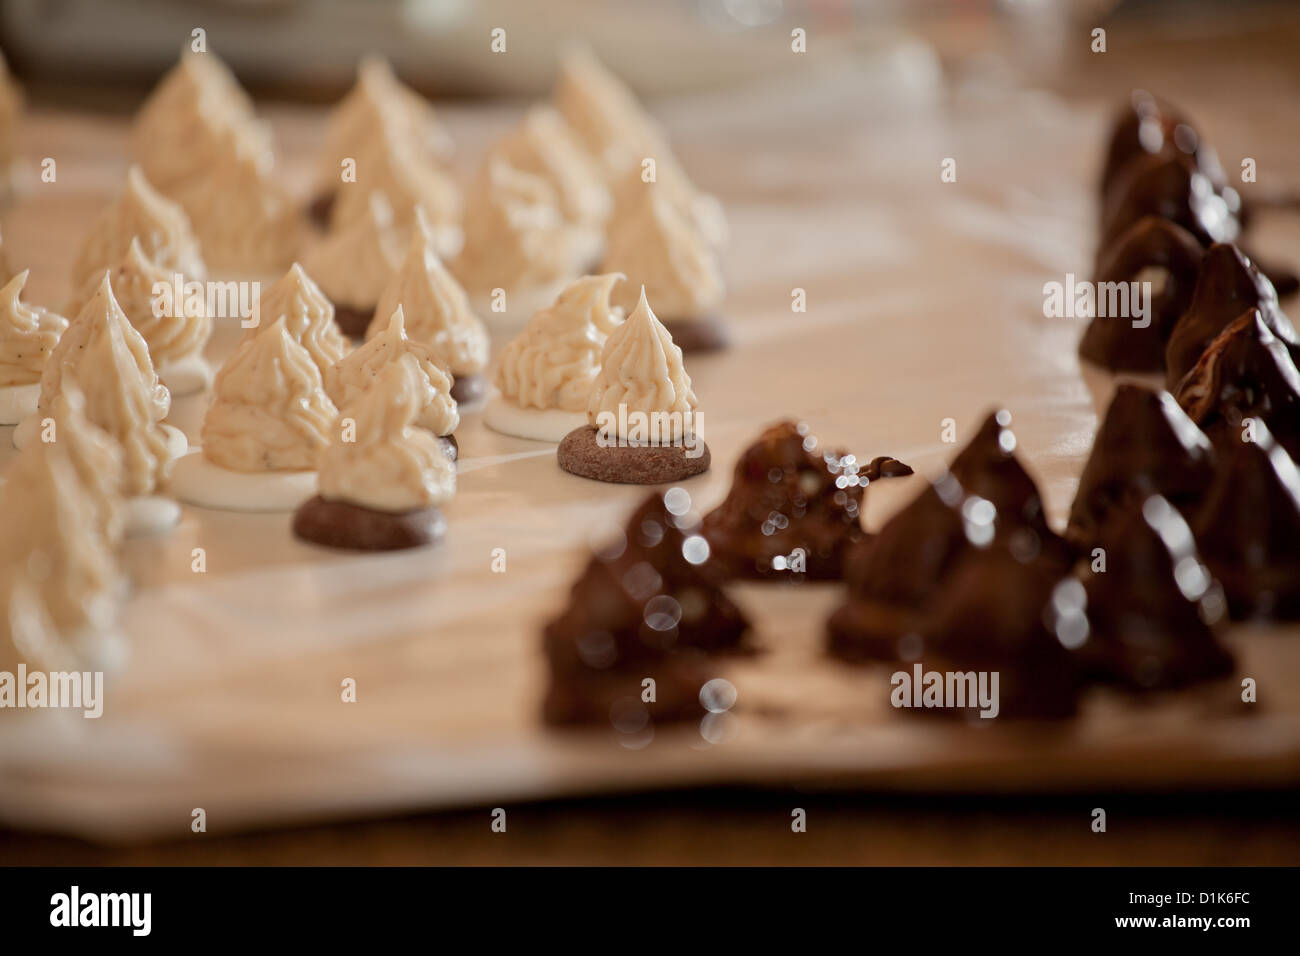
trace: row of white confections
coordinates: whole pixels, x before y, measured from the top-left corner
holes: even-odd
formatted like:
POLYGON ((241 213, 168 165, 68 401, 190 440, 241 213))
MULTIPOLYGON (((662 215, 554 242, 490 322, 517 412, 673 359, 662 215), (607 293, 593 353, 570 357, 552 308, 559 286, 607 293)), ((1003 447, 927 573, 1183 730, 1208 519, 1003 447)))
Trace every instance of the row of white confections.
POLYGON ((333 198, 330 233, 303 257, 333 300, 351 309, 369 313, 389 272, 396 268, 401 241, 416 208, 423 208, 433 228, 436 249, 468 294, 473 307, 490 325, 516 329, 538 308, 548 305, 568 281, 593 269, 626 273, 630 282, 614 294, 628 311, 641 284, 664 317, 675 321, 708 316, 719 306, 725 291, 716 249, 725 239, 726 227, 717 201, 696 191, 673 156, 664 136, 626 88, 587 52, 566 57, 551 102, 532 106, 518 127, 491 148, 463 206, 463 245, 454 257, 444 235, 451 224, 450 180, 433 160, 416 164, 413 129, 438 129, 431 115, 398 106, 422 101, 397 81, 381 60, 364 62, 356 85, 335 112, 321 163, 321 192, 333 198))
POLYGON ((132 129, 130 146, 133 158, 156 188, 185 208, 203 247, 208 266, 222 272, 276 271, 285 267, 300 250, 305 230, 297 205, 273 175, 275 156, 269 126, 257 118, 252 102, 220 59, 209 52, 187 52, 156 87, 138 113, 132 129))
MULTIPOLYGON (((42 409, 41 433, 0 476, 0 522, 7 531, 0 539, 0 669, 19 662, 52 668, 113 666, 120 642, 109 633, 127 584, 113 555, 129 523, 128 499, 162 487, 178 452, 160 422, 169 407, 166 389, 153 377, 146 347, 116 303, 106 276, 94 298, 74 321, 42 384, 51 391, 42 409)), ((386 333, 329 369, 351 424, 351 436, 320 443, 320 494, 395 512, 442 502, 455 492, 455 470, 433 433, 410 426, 430 420, 438 429, 455 427, 456 409, 446 393, 451 384, 423 351, 404 338, 400 308, 386 333)), ((290 337, 284 314, 239 348, 240 360, 229 365, 230 390, 249 398, 255 390, 239 377, 251 366, 265 371, 268 354, 290 378, 305 374, 304 400, 321 391, 321 377, 307 348, 290 337)), ((256 421, 265 405, 248 406, 254 439, 266 436, 266 423, 256 421)), ((272 438, 284 433, 279 426, 270 426, 272 438)))
MULTIPOLYGON (((27 310, 40 355, 57 339, 79 359, 73 364, 51 350, 41 377, 41 406, 56 429, 63 422, 63 441, 41 442, 23 455, 5 482, 40 479, 46 505, 55 500, 72 509, 80 500, 84 517, 58 526, 97 532, 107 544, 119 533, 109 490, 114 483, 125 493, 157 490, 176 451, 161 423, 170 401, 166 389, 152 373, 148 345, 116 302, 110 272, 95 287, 93 271, 86 278, 93 289, 73 324, 77 331, 61 339, 58 317, 43 310, 27 310), (97 409, 113 409, 103 429, 86 419, 77 376, 86 375, 95 390, 97 409), (100 463, 78 470, 73 452, 78 449, 100 463)), ((375 320, 370 343, 347 358, 333 354, 331 322, 320 323, 311 305, 309 281, 299 268, 287 275, 293 304, 260 330, 253 330, 219 377, 216 421, 242 417, 259 424, 264 416, 238 401, 258 391, 246 388, 256 368, 312 367, 321 387, 306 372, 307 392, 326 391, 317 361, 334 360, 325 371, 361 433, 350 441, 329 440, 318 444, 322 492, 365 498, 375 507, 404 508, 414 505, 411 497, 375 498, 385 484, 374 477, 392 474, 392 459, 423 462, 420 501, 443 500, 454 488, 454 473, 431 439, 422 445, 404 430, 416 419, 443 435, 455 427, 455 406, 447 393, 450 383, 428 354, 422 357, 404 333, 400 306, 381 332, 375 320), (383 383, 381 388, 365 388, 366 381, 383 383)), ((693 409, 695 400, 676 348, 649 308, 643 293, 637 310, 605 343, 607 373, 595 376, 588 406, 592 415, 607 403, 665 406, 663 379, 673 387, 677 403, 693 409)), ((180 230, 145 229, 158 259, 201 276, 204 267, 180 230)), ((8 607, 21 604, 19 618, 66 617, 69 612, 48 594, 33 603, 32 581, 6 582, 0 593, 8 607)), ((161 267, 133 234, 117 272, 133 278, 124 289, 150 287, 143 280, 161 267)), ((122 222, 122 206, 156 206, 138 174, 114 214, 122 222)), ((24 275, 6 286, 5 300, 20 314, 24 275)), ((97 575, 75 575, 81 583, 114 581, 117 573, 103 561, 97 575)), ((69 599, 82 611, 98 604, 89 592, 69 599)), ((72 550, 90 560, 104 550, 81 542, 72 550)), ((197 337, 158 334, 161 351, 173 340, 197 337)), ((54 515, 49 507, 31 511, 33 522, 54 515)), ((609 280, 597 277, 608 310, 609 280)), ((56 574, 48 579, 66 590, 68 575, 56 574)), ((436 259, 422 249, 425 273, 436 259)), ((273 455, 256 459, 260 468, 277 459, 273 455)), ((148 318, 141 314, 140 324, 152 332, 148 318)), ((113 585, 96 589, 111 596, 113 585)), ((290 455, 283 463, 299 463, 290 455)))

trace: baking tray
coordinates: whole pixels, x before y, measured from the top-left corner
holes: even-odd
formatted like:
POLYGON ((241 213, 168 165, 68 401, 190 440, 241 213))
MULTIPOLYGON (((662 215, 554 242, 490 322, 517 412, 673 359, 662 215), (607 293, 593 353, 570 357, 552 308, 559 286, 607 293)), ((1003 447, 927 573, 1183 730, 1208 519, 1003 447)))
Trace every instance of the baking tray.
MULTIPOLYGON (((538 720, 546 679, 539 625, 561 607, 590 545, 629 514, 644 490, 589 482, 559 471, 551 447, 490 433, 471 412, 458 432, 463 459, 446 542, 427 552, 372 556, 335 555, 294 541, 287 515, 238 515, 188 508, 170 536, 127 542, 123 557, 136 585, 123 617, 132 660, 110 683, 102 719, 50 711, 0 716, 0 822, 112 841, 187 835, 194 807, 206 810, 209 832, 447 806, 709 784, 787 785, 937 792, 1073 792, 1290 786, 1300 781, 1300 646, 1294 629, 1234 629, 1241 675, 1259 681, 1259 703, 1243 706, 1235 679, 1182 694, 1137 701, 1095 692, 1078 719, 1058 726, 960 726, 890 710, 887 667, 850 668, 822 654, 822 624, 840 595, 834 585, 737 585, 733 594, 755 623, 762 654, 723 669, 740 694, 734 712, 704 740, 697 728, 661 729, 648 746, 630 747, 607 731, 549 731, 538 720), (356 680, 357 702, 341 702, 341 681, 356 680), (206 573, 191 571, 193 548, 206 550, 206 573), (506 571, 491 571, 495 548, 506 549, 506 571)), ((920 475, 875 484, 866 491, 865 522, 874 529, 956 451, 995 403, 1011 408, 1023 458, 1040 482, 1051 517, 1062 523, 1097 420, 1075 353, 1079 323, 1042 317, 1042 283, 1088 270, 1094 155, 1103 139, 1105 110, 1077 109, 1053 97, 1006 89, 939 104, 927 79, 907 70, 866 93, 843 71, 739 98, 704 95, 663 105, 681 156, 699 182, 723 195, 734 235, 726 260, 735 346, 723 354, 688 358, 714 458, 713 470, 685 485, 702 511, 723 498, 735 457, 769 422, 800 416, 825 443, 909 461, 920 475), (958 157, 958 183, 939 182, 942 157, 958 157), (808 313, 791 312, 792 289, 806 289, 808 313), (956 420, 958 445, 940 440, 945 418, 956 420)), ((33 267, 33 299, 61 303, 68 257, 88 217, 114 192, 124 170, 124 129, 118 121, 38 112, 28 124, 29 155, 59 155, 60 185, 31 188, 2 220, 11 257, 33 267)), ((276 112, 284 176, 302 187, 322 120, 316 112, 276 112)), ((476 150, 514 119, 517 109, 444 110, 469 170, 476 150)), ((172 419, 197 438, 202 400, 178 399, 172 419)), ((1296 236, 1269 236, 1275 255, 1300 258, 1296 236)), ((220 358, 238 334, 221 328, 211 351, 220 358)))

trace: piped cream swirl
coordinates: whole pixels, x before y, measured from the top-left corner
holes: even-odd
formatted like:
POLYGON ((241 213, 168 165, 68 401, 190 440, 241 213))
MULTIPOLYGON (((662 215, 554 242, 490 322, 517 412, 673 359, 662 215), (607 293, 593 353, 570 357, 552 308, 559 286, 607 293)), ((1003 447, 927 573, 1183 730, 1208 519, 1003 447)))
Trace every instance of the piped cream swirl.
POLYGON ((373 338, 387 328, 390 318, 399 305, 403 308, 408 335, 431 349, 439 365, 447 369, 454 377, 480 374, 487 365, 490 343, 486 328, 472 311, 465 291, 443 265, 434 250, 432 234, 421 213, 417 218, 405 259, 381 296, 367 333, 367 338, 373 338))
POLYGON ((536 105, 527 112, 519 126, 495 146, 492 154, 517 169, 546 179, 556 192, 561 212, 568 222, 585 226, 598 226, 609 216, 611 197, 600 169, 586 152, 560 113, 551 106, 536 105))
POLYGON ((259 323, 245 332, 243 342, 250 341, 283 316, 289 336, 307 351, 322 376, 349 351, 351 346, 334 321, 334 306, 319 286, 299 263, 294 263, 285 274, 259 295, 259 323))
POLYGON ((115 299, 106 270, 95 293, 69 325, 47 363, 41 381, 39 414, 49 414, 63 386, 64 375, 73 377, 84 395, 87 418, 122 446, 125 466, 124 493, 131 496, 152 494, 166 481, 174 457, 161 423, 170 410, 170 393, 157 377, 144 337, 133 327, 115 299))
POLYGON ((21 296, 29 274, 26 270, 8 281, 0 291, 0 387, 35 384, 40 382, 45 365, 56 347, 60 337, 69 325, 68 319, 56 313, 23 302, 21 296))
POLYGON ((402 512, 434 506, 451 498, 456 488, 456 468, 436 437, 424 429, 411 427, 424 406, 428 380, 415 355, 407 353, 384 365, 371 387, 342 409, 339 421, 351 425, 351 434, 345 435, 342 427, 318 459, 320 495, 325 499, 346 501, 379 511, 402 512))
POLYGON ((547 285, 578 274, 581 249, 578 236, 560 213, 556 192, 544 178, 517 170, 498 158, 490 158, 467 202, 464 247, 451 268, 466 289, 481 294, 500 288, 508 294, 513 290, 547 285))
POLYGON ((206 266, 186 212, 180 205, 167 199, 155 190, 138 166, 131 166, 123 193, 97 216, 82 242, 73 267, 72 284, 74 291, 83 290, 96 281, 99 273, 118 264, 127 253, 133 240, 138 238, 143 254, 165 271, 180 273, 191 279, 202 280, 206 277, 206 266))
MULTIPOLYGON (((159 367, 201 355, 211 335, 212 323, 203 300, 182 295, 177 302, 172 291, 161 297, 156 293, 159 286, 174 290, 177 273, 168 272, 146 256, 137 237, 133 239, 127 251, 109 273, 114 296, 130 322, 145 339, 153 362, 159 367)), ((93 296, 97 288, 97 283, 82 294, 83 303, 93 296)), ((182 290, 189 278, 182 275, 180 279, 182 290)))
POLYGON ((635 290, 643 285, 648 296, 665 319, 677 321, 706 317, 720 306, 725 294, 725 285, 716 254, 692 221, 665 196, 652 187, 648 187, 633 211, 612 226, 602 271, 619 271, 628 276, 628 283, 615 296, 615 301, 629 309, 635 302, 635 290))
POLYGON ((326 373, 324 382, 327 393, 339 408, 352 404, 374 385, 387 366, 407 355, 413 356, 423 377, 422 405, 414 422, 441 436, 451 434, 460 423, 457 404, 450 394, 453 382, 450 376, 438 366, 433 349, 406 336, 403 309, 399 305, 392 315, 386 329, 349 354, 326 373))
POLYGON ((319 286, 337 306, 369 311, 374 308, 384 288, 401 264, 403 248, 394 223, 391 207, 381 191, 371 193, 364 213, 332 230, 325 239, 305 255, 302 261, 304 268, 317 279, 319 286))
POLYGON ((313 469, 318 452, 327 445, 338 411, 324 391, 321 375, 309 352, 291 334, 283 314, 270 325, 243 341, 221 369, 214 382, 214 400, 204 420, 202 433, 203 455, 211 462, 226 469, 243 472, 297 471, 313 469))
POLYGON ((622 310, 610 306, 610 291, 622 277, 618 273, 584 277, 569 284, 552 305, 535 313, 523 330, 508 343, 501 356, 494 382, 504 399, 520 407, 581 412, 586 410, 592 387, 601 367, 601 354, 608 336, 623 320, 622 310))
POLYGON ((587 406, 589 423, 594 427, 604 428, 624 439, 630 437, 621 426, 632 415, 649 416, 655 413, 677 413, 671 422, 671 441, 677 442, 694 431, 694 417, 697 400, 682 360, 682 352, 650 307, 643 289, 635 309, 622 325, 613 330, 607 338, 601 357, 602 367, 594 381, 587 406))

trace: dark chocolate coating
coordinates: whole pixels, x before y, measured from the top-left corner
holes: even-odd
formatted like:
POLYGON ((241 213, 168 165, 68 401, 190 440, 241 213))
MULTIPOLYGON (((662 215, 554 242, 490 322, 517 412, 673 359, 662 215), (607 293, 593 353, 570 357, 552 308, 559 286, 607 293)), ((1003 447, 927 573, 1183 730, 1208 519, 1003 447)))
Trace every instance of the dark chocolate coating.
POLYGON ((1216 639, 1215 626, 1227 616, 1221 588, 1200 561, 1185 518, 1164 497, 1154 495, 1111 512, 1095 543, 1104 550, 1104 571, 1090 563, 1081 571, 1089 632, 1078 652, 1085 671, 1094 680, 1117 683, 1134 690, 1175 689, 1231 674, 1234 660, 1216 639))
POLYGON ((845 579, 848 586, 847 601, 833 612, 826 626, 829 654, 850 662, 900 659, 899 641, 915 631, 925 610, 943 589, 950 570, 970 548, 959 509, 963 497, 961 487, 949 476, 934 486, 927 485, 915 499, 891 518, 875 536, 857 541, 851 549, 845 563, 845 579))
POLYGON ((679 346, 684 353, 699 353, 725 349, 730 343, 730 336, 726 322, 719 316, 711 315, 697 319, 685 320, 660 320, 669 332, 675 344, 679 346))
POLYGON ((1266 426, 1256 424, 1255 442, 1240 442, 1227 454, 1205 502, 1193 521, 1193 530, 1203 558, 1224 589, 1232 619, 1257 619, 1300 620, 1300 475, 1293 460, 1273 438, 1266 426))
MULTIPOLYGON (((1080 680, 1075 659, 1046 627, 1046 611, 1059 576, 1043 561, 1022 562, 1004 547, 969 550, 954 570, 920 629, 917 660, 927 669, 943 672, 996 671, 999 676, 999 718, 1067 718, 1076 712, 1080 680)), ((922 710, 915 713, 967 718, 969 714, 951 710, 922 710)))
POLYGON ((749 652, 749 621, 722 589, 723 576, 710 559, 694 565, 685 555, 700 553, 686 544, 699 534, 698 518, 687 502, 673 514, 660 493, 653 493, 633 512, 621 540, 595 553, 572 588, 566 608, 544 628, 544 647, 552 678, 543 711, 547 723, 598 723, 610 720, 610 707, 617 699, 640 694, 640 679, 654 676, 658 682, 658 705, 649 705, 651 719, 658 721, 686 719, 703 713, 698 706, 698 688, 717 673, 718 665, 706 657, 749 652))
POLYGON ((1009 426, 1011 417, 1008 411, 1000 409, 989 413, 978 432, 950 464, 950 472, 966 493, 989 500, 997 510, 996 533, 998 539, 1026 558, 1041 556, 1064 567, 1074 558, 1071 547, 1049 527, 1038 488, 1015 454, 1017 441, 1009 426))
MULTIPOLYGON (((1126 231, 1143 218, 1155 216, 1171 221, 1195 236, 1204 247, 1219 243, 1235 243, 1244 249, 1242 207, 1240 195, 1231 187, 1217 188, 1186 154, 1149 154, 1136 158, 1124 167, 1104 201, 1097 258, 1099 264, 1110 248, 1117 245, 1126 231)), ((1280 295, 1288 295, 1300 288, 1300 277, 1290 268, 1274 264, 1261 266, 1280 295)))
POLYGON ((1123 233, 1144 217, 1155 216, 1172 221, 1194 235, 1204 245, 1237 240, 1241 231, 1239 194, 1229 186, 1218 190, 1184 153, 1170 154, 1149 154, 1135 158, 1123 168, 1105 199, 1102 214, 1100 250, 1114 244, 1123 233))
POLYGON ((999 419, 1010 421, 1006 411, 990 413, 979 432, 952 462, 949 472, 886 523, 877 535, 852 546, 845 564, 848 601, 833 612, 827 624, 828 652, 849 662, 898 659, 928 610, 948 587, 951 571, 972 550, 991 548, 1007 550, 1026 565, 1042 563, 1050 574, 1063 575, 1074 558, 1072 547, 1048 527, 1037 487, 1014 455, 1015 437, 999 419))
POLYGON ((1213 478, 1213 455, 1211 443, 1168 392, 1154 392, 1136 385, 1120 384, 1097 433, 1072 506, 1066 536, 1079 548, 1091 547, 1100 528, 1112 511, 1138 503, 1152 494, 1162 494, 1175 507, 1189 515, 1207 491, 1213 478))
MULTIPOLYGON (((806 425, 789 420, 767 428, 738 459, 728 497, 703 520, 703 533, 715 554, 732 576, 777 580, 833 580, 842 577, 844 557, 851 546, 865 537, 860 524, 861 502, 867 478, 847 452, 825 450, 816 445, 806 425), (791 555, 797 549, 803 550, 806 566, 803 574, 772 567, 773 557, 791 555)), ((887 458, 875 460, 877 478, 883 465, 895 470, 903 464, 887 458)))
POLYGON ((486 397, 488 390, 488 382, 485 376, 481 374, 454 376, 450 394, 459 404, 470 405, 479 402, 486 397))
POLYGON ((364 339, 374 313, 374 306, 365 309, 343 304, 336 304, 334 320, 341 332, 351 339, 359 341, 364 339))
POLYGON ((601 446, 596 428, 582 425, 564 437, 557 448, 557 461, 561 469, 581 477, 612 483, 639 484, 664 484, 684 480, 707 471, 711 461, 711 455, 706 444, 696 450, 703 452, 694 458, 688 456, 686 448, 680 445, 653 445, 601 446))
POLYGON ((890 456, 878 456, 870 461, 862 473, 870 482, 881 478, 904 477, 914 474, 912 467, 890 456))
POLYGON ((1245 419, 1263 420, 1275 439, 1294 456, 1300 453, 1300 374, 1285 343, 1274 336, 1259 310, 1251 309, 1231 323, 1209 346, 1195 366, 1183 380, 1175 395, 1179 403, 1215 444, 1230 448, 1240 441, 1245 419))
POLYGON ((1216 243, 1208 249, 1202 261, 1190 303, 1170 334, 1165 356, 1167 388, 1174 389, 1194 366, 1210 343, 1236 318, 1251 308, 1259 309, 1266 323, 1274 334, 1294 348, 1300 341, 1292 324, 1279 307, 1277 294, 1272 284, 1238 246, 1228 243, 1216 243))
POLYGON ((1135 328, 1130 318, 1098 315, 1091 319, 1080 342, 1080 355, 1100 367, 1116 371, 1156 372, 1164 369, 1166 344, 1175 325, 1190 304, 1204 250, 1197 238, 1180 226, 1153 215, 1141 219, 1117 238, 1114 245, 1103 250, 1097 272, 1096 283, 1134 282, 1144 268, 1165 269, 1166 282, 1151 304, 1151 324, 1144 328, 1135 328))
POLYGON ((1152 154, 1184 153, 1219 188, 1226 182, 1223 171, 1213 151, 1203 142, 1191 120, 1181 110, 1143 90, 1133 90, 1125 109, 1117 119, 1111 135, 1101 179, 1100 192, 1103 197, 1108 194, 1123 169, 1136 158, 1152 154))
POLYGON ((389 551, 419 547, 434 543, 445 534, 446 521, 440 510, 434 507, 403 512, 389 512, 372 509, 350 502, 325 499, 317 495, 301 505, 294 514, 292 528, 294 534, 303 540, 333 548, 363 551, 389 551))

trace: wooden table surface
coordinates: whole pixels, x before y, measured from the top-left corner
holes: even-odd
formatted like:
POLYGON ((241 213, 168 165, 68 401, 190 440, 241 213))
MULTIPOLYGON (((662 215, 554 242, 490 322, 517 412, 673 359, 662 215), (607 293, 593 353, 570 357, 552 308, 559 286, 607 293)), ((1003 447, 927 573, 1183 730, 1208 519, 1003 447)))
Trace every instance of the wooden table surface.
MULTIPOLYGON (((709 789, 595 799, 544 801, 509 806, 507 833, 493 834, 487 808, 218 836, 197 834, 129 847, 97 846, 71 838, 0 831, 0 862, 23 864, 705 864, 1284 864, 1300 860, 1300 825, 1293 810, 1296 794, 1290 792, 1046 797, 968 795, 945 798, 811 793, 780 789, 709 789), (808 810, 808 832, 790 833, 790 812, 795 806, 808 810), (1089 829, 1092 807, 1107 808, 1108 831, 1097 835, 1089 829)), ((1186 104, 1219 141, 1251 143, 1262 169, 1278 170, 1287 185, 1300 185, 1288 131, 1300 118, 1294 50, 1300 34, 1293 21, 1280 27, 1259 27, 1231 39, 1186 34, 1155 42, 1148 26, 1112 29, 1108 59, 1071 56, 1056 76, 1033 73, 1017 56, 1014 38, 934 28, 930 32, 949 80, 931 111, 950 121, 908 128, 901 150, 948 128, 968 135, 959 114, 976 107, 985 85, 1042 90, 1015 100, 1017 110, 1059 102, 1089 125, 1099 154, 1105 115, 1133 85, 1146 85, 1186 104), (999 54, 1001 71, 972 53, 999 54)), ((731 194, 716 142, 691 140, 700 129, 697 111, 688 104, 666 104, 664 112, 685 159, 702 163, 701 182, 744 210, 745 196, 731 194)), ((850 168, 812 138, 803 148, 788 147, 828 181, 823 188, 870 191, 871 171, 850 168)), ((1095 166, 1095 156, 1067 156, 1060 162, 1062 209, 1084 222, 1089 214, 1079 183, 1095 166)), ((763 196, 766 211, 785 202, 789 216, 832 211, 822 191, 778 185, 763 196)), ((1070 476, 1049 472, 1044 490, 1056 515, 1069 503, 1070 476)), ((944 268, 963 276, 961 241, 952 236, 932 251, 944 268)), ((1295 260, 1300 243, 1295 223, 1264 226, 1295 260)), ((1050 413, 1027 444, 1051 450, 1050 413)), ((905 269, 915 271, 926 250, 908 247, 905 269)), ((872 244, 875 268, 889 267, 890 256, 872 244)), ((973 395, 989 387, 987 378, 967 383, 973 395)), ((104 177, 109 184, 121 171, 116 157, 104 177)), ((41 118, 46 134, 57 134, 57 119, 41 118)), ((1079 235, 1071 255, 1090 246, 1089 236, 1079 235)), ((936 156, 945 155, 942 134, 931 145, 936 156)), ((1011 193, 992 199, 986 191, 982 201, 1015 201, 1011 193)), ((291 117, 279 129, 293 131, 297 120, 291 117)), ((809 120, 790 121, 806 134, 809 120)), ((753 238, 739 239, 753 254, 753 238)), ((831 278, 827 291, 843 294, 831 278)), ((1230 170, 1237 155, 1223 156, 1230 170)), ((888 127, 869 134, 888 137, 888 127)))

